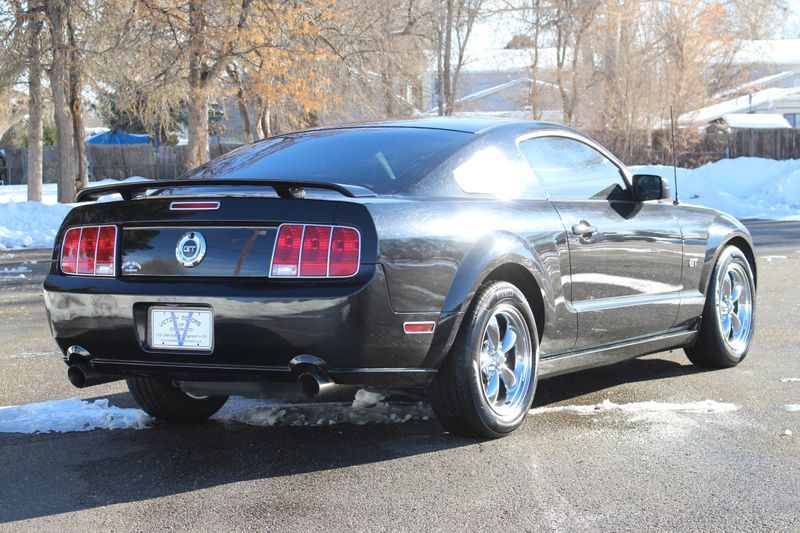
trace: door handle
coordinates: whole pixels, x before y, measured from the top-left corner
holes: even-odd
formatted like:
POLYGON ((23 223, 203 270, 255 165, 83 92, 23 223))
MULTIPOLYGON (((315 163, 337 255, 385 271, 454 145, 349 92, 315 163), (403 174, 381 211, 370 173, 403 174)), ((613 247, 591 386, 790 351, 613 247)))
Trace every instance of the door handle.
POLYGON ((572 226, 572 234, 580 236, 590 236, 597 232, 597 228, 591 225, 585 220, 581 220, 578 224, 572 226))

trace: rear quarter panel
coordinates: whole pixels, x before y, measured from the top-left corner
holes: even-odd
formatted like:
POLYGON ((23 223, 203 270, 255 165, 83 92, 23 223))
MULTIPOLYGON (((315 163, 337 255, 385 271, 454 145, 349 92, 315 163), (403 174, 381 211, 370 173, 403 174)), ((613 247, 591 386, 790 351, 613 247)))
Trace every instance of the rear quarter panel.
POLYGON ((415 197, 390 199, 370 203, 368 207, 373 218, 378 236, 378 260, 386 274, 390 301, 393 310, 399 313, 438 312, 442 318, 434 340, 428 363, 434 365, 437 358, 443 357, 453 340, 462 318, 480 285, 498 267, 510 263, 522 266, 534 279, 540 291, 544 307, 544 334, 541 348, 542 354, 557 352, 574 345, 577 320, 567 307, 568 279, 560 274, 569 272, 569 259, 564 228, 557 213, 549 202, 541 200, 501 200, 490 198, 426 198, 415 197))

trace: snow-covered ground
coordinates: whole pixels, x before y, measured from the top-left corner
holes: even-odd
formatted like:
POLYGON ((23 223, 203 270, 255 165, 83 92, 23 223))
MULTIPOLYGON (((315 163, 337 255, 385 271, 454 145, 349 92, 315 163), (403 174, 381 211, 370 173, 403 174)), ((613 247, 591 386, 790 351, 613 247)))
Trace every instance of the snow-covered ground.
POLYGON ((632 413, 636 414, 646 413, 722 413, 734 411, 739 408, 734 404, 718 402, 711 400, 683 403, 657 402, 658 401, 637 402, 622 404, 617 404, 607 399, 599 403, 590 405, 572 405, 549 407, 543 407, 531 409, 530 414, 540 414, 560 412, 582 415, 591 415, 611 412, 632 413))
MULTIPOLYGON (((694 169, 678 169, 678 193, 682 202, 711 207, 732 214, 740 219, 747 218, 800 220, 800 160, 779 161, 770 159, 741 157, 734 159, 725 159, 694 169)), ((648 173, 657 174, 669 179, 674 194, 673 168, 666 166, 636 166, 631 169, 637 173, 648 173)))
POLYGON ((89 431, 97 429, 141 429, 149 426, 153 419, 139 409, 122 408, 108 405, 108 399, 102 399, 91 402, 75 398, 68 399, 34 403, 18 406, 0 407, 0 433, 39 433, 89 431))
MULTIPOLYGON (((423 402, 409 403, 387 403, 381 394, 359 389, 352 403, 318 403, 288 404, 232 397, 220 411, 213 416, 214 420, 261 426, 326 426, 340 424, 392 424, 428 420, 434 417, 431 407, 423 402)), ((39 433, 88 431, 98 429, 143 429, 151 426, 153 419, 141 410, 111 406, 106 398, 92 402, 74 398, 0 408, 0 433, 39 433)), ((568 413, 582 416, 604 414, 620 415, 632 422, 659 422, 680 426, 690 419, 680 419, 675 416, 729 413, 738 410, 738 405, 710 400, 682 403, 649 401, 620 404, 605 400, 594 405, 566 405, 531 409, 530 414, 568 413)), ((786 411, 800 411, 800 405, 791 404, 781 407, 786 411)))
MULTIPOLYGON (((779 161, 759 158, 736 158, 711 163, 696 169, 678 169, 679 195, 683 202, 716 208, 742 218, 753 218, 791 220, 800 220, 800 160, 779 161)), ((43 203, 27 202, 25 185, 0 186, 0 250, 52 246, 57 229, 72 206, 56 203, 56 184, 45 184, 43 188, 43 203)), ((673 168, 664 166, 639 166, 631 168, 636 172, 659 174, 669 179, 674 191, 673 168)), ((140 180, 144 178, 133 177, 128 180, 140 180)))
MULTIPOLYGON (((47 248, 52 247, 57 231, 67 214, 76 204, 58 204, 57 199, 57 184, 43 184, 42 197, 42 202, 27 202, 27 185, 0 186, 0 250, 27 248, 47 248)), ((116 180, 108 179, 90 183, 93 186, 116 183, 116 180)), ((133 176, 123 181, 141 181, 146 179, 138 176, 133 176)), ((97 201, 106 201, 110 197, 104 197, 97 201)))
MULTIPOLYGON (((234 397, 214 416, 214 420, 227 421, 262 426, 286 425, 291 426, 324 426, 338 424, 356 424, 403 423, 413 420, 427 420, 434 417, 430 406, 421 402, 405 404, 386 403, 382 394, 359 389, 352 403, 330 403, 284 404, 234 397)), ((152 418, 140 409, 122 408, 109 405, 107 398, 92 402, 74 398, 15 406, 0 407, 0 433, 39 433, 88 431, 96 429, 144 429, 152 425, 152 418)))

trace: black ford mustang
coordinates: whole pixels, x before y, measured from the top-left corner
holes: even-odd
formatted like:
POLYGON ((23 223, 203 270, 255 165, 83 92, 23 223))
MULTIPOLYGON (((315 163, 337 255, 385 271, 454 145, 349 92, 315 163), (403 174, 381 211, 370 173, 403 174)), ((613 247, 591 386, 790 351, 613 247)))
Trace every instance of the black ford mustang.
POLYGON ((730 367, 744 359, 753 336, 756 268, 749 232, 734 218, 707 208, 673 204, 662 177, 632 174, 608 151, 573 129, 542 122, 453 119, 429 119, 324 128, 281 136, 245 146, 171 181, 123 183, 82 190, 79 200, 104 197, 70 211, 57 237, 53 264, 44 286, 53 334, 65 357, 71 382, 80 387, 125 378, 136 401, 151 415, 174 421, 200 420, 214 414, 231 394, 259 394, 276 382, 296 382, 310 397, 334 383, 386 389, 426 389, 441 424, 453 432, 497 438, 520 426, 531 404, 538 378, 679 347, 700 367, 730 367))

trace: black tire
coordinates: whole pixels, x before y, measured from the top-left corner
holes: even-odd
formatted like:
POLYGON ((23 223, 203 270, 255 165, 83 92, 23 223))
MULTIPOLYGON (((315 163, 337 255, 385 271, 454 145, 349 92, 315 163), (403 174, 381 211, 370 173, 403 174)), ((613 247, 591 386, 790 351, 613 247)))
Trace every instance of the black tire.
POLYGON ((693 346, 688 346, 683 349, 691 362, 698 367, 715 369, 735 367, 745 358, 749 350, 755 325, 756 297, 755 285, 751 265, 742 251, 737 246, 727 246, 721 253, 716 263, 709 282, 704 309, 697 338, 693 346), (748 329, 744 338, 732 342, 730 334, 724 334, 720 316, 719 305, 728 305, 720 301, 720 282, 731 268, 748 284, 750 299, 749 304, 750 314, 749 321, 740 321, 743 328, 746 323, 748 329))
POLYGON ((228 396, 197 398, 188 395, 170 381, 144 377, 126 378, 127 385, 132 396, 139 406, 151 416, 168 421, 181 423, 202 421, 207 419, 219 410, 227 402, 228 396))
MULTIPOLYGON (((453 433, 469 437, 500 438, 517 429, 523 422, 533 400, 538 376, 538 336, 533 314, 525 297, 517 287, 507 282, 494 281, 484 284, 476 295, 470 309, 464 318, 456 341, 429 389, 429 396, 436 416, 445 429, 453 433), (529 362, 521 367, 529 369, 527 389, 520 389, 515 407, 510 414, 501 415, 491 406, 485 392, 484 375, 481 369, 481 353, 488 324, 498 309, 514 309, 523 320, 529 342, 530 356, 524 360, 529 362)), ((503 383, 497 386, 508 395, 511 390, 503 383)), ((518 359, 514 354, 514 366, 518 359)))

